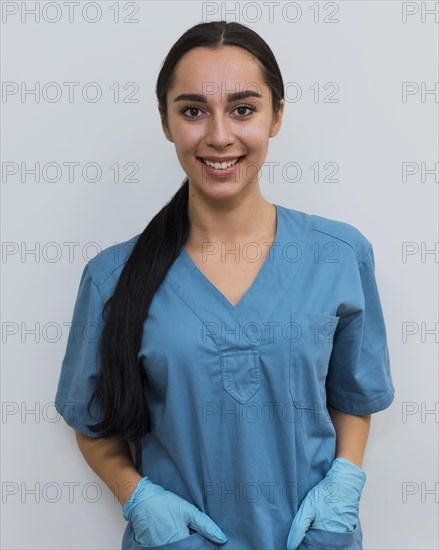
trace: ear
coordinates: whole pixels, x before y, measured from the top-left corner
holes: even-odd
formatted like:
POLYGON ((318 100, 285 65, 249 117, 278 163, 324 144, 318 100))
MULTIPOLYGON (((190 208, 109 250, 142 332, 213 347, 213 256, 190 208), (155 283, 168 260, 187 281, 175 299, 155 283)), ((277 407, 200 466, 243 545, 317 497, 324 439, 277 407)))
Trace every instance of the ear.
POLYGON ((279 131, 281 127, 284 110, 285 104, 284 99, 281 99, 280 102, 279 110, 273 117, 272 123, 270 131, 269 137, 275 137, 279 131))
POLYGON ((160 106, 158 108, 160 116, 163 131, 167 140, 173 143, 172 135, 169 129, 166 119, 164 118, 164 114, 160 106))

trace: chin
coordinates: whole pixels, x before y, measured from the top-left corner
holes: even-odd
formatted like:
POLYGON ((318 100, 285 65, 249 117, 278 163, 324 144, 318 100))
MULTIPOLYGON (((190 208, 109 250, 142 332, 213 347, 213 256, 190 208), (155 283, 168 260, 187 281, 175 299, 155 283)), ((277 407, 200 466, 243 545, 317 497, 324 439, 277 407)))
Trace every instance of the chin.
POLYGON ((227 200, 235 198, 242 192, 245 187, 241 183, 227 182, 221 182, 221 181, 209 183, 205 182, 199 185, 195 184, 192 184, 190 179, 190 186, 193 192, 197 193, 214 200, 227 200))

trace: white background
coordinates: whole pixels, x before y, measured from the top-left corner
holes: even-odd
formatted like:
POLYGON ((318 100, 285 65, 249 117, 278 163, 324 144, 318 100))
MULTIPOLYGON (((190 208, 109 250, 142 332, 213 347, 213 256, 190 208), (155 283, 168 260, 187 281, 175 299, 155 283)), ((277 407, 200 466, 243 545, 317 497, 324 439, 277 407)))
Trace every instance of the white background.
POLYGON ((360 505, 365 549, 438 549, 438 449, 437 334, 425 333, 437 324, 437 254, 422 254, 437 247, 437 172, 422 177, 421 168, 438 169, 438 93, 421 93, 438 87, 438 2, 375 1, 238 3, 162 1, 100 2, 100 18, 94 6, 80 1, 70 23, 68 7, 60 2, 2 2, 2 326, 2 549, 119 549, 126 520, 112 494, 86 464, 75 444, 74 433, 56 414, 53 403, 80 276, 86 261, 101 249, 138 234, 176 191, 185 177, 172 145, 162 134, 154 89, 160 66, 170 47, 186 29, 202 21, 224 19, 249 25, 268 42, 278 61, 286 86, 295 83, 301 88, 299 99, 290 86, 281 132, 271 142, 266 162, 278 163, 271 179, 268 169, 260 174, 261 192, 273 203, 351 223, 374 244, 377 277, 387 328, 396 399, 390 408, 374 415, 363 468, 368 476, 360 505), (115 182, 111 166, 120 163, 122 180, 129 173, 122 168, 128 161, 138 165, 137 182, 115 182), (85 181, 80 170, 88 162, 98 163, 103 172, 99 182, 85 181), (82 92, 91 81, 99 84, 103 97, 96 103, 83 99, 82 92), (293 183, 294 170, 282 174, 282 168, 292 161, 301 166, 301 177, 293 183), (139 85, 134 104, 122 101, 133 88, 122 89, 130 81, 139 85), (322 180, 331 172, 324 163, 337 163, 336 183, 322 180), (56 163, 63 169, 59 181, 49 181, 55 174, 46 163, 56 163), (49 102, 57 88, 44 86, 55 81, 63 92, 58 101, 49 102), (403 180, 403 163, 413 163, 416 172, 403 180), (40 181, 23 171, 39 163, 40 181), (70 182, 66 162, 81 163, 70 182), (64 82, 78 82, 72 103, 64 82), (117 103, 110 87, 119 82, 121 98, 117 103), (39 82, 39 94, 19 95, 39 82), (403 97, 404 82, 413 83, 411 96, 403 97), (317 163, 321 171, 316 182, 310 166, 317 163), (24 10, 37 9, 39 22, 24 10), (336 86, 335 103, 326 100, 336 86), (404 258, 403 251, 408 245, 413 253, 404 258), (123 22, 124 18, 138 19, 138 23, 123 22))

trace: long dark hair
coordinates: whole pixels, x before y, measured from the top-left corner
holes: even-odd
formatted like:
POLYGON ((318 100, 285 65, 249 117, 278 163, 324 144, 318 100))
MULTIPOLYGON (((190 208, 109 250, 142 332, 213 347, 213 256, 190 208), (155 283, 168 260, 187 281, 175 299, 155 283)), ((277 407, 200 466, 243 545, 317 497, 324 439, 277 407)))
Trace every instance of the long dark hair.
MULTIPOLYGON (((102 419, 99 423, 87 426, 93 432, 100 432, 101 437, 120 435, 129 440, 139 439, 151 430, 150 410, 143 391, 145 380, 138 356, 142 338, 143 327, 153 296, 189 237, 190 225, 188 214, 188 194, 189 182, 187 177, 174 196, 153 218, 140 235, 121 273, 114 292, 103 308, 104 323, 99 348, 101 367, 94 392, 88 403, 89 414, 94 398, 99 402, 102 410, 102 419)), ((172 47, 164 61, 157 80, 156 91, 162 122, 167 120, 167 94, 174 81, 176 66, 184 54, 195 47, 218 48, 229 45, 243 48, 251 53, 259 62, 264 81, 271 91, 273 113, 278 113, 280 106, 280 100, 284 98, 284 86, 280 70, 273 54, 266 42, 253 30, 237 22, 215 21, 195 25, 184 33, 172 47)))

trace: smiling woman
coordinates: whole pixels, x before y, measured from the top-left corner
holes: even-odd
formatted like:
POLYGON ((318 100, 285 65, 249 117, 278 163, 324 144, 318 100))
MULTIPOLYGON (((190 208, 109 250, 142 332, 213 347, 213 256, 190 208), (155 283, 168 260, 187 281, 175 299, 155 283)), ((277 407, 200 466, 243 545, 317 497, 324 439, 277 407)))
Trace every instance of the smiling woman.
MULTIPOLYGON (((245 48, 224 44, 216 47, 195 47, 185 54, 176 65, 173 82, 166 94, 170 105, 169 110, 159 106, 164 132, 168 140, 175 144, 177 155, 188 177, 189 188, 195 194, 193 208, 198 209, 213 200, 242 199, 246 196, 261 213, 268 208, 265 200, 255 191, 259 183, 258 178, 267 154, 269 138, 275 136, 280 128, 284 106, 283 94, 277 91, 278 101, 273 105, 271 99, 272 94, 260 61, 245 48), (223 163, 240 159, 234 168, 223 163)), ((210 217, 207 210, 204 220, 199 220, 204 226, 210 217)))
POLYGON ((123 244, 124 254, 116 254, 113 245, 88 262, 81 278, 55 402, 58 411, 76 431, 79 448, 90 466, 117 496, 127 523, 121 549, 159 548, 163 550, 221 548, 227 550, 362 549, 359 503, 366 475, 361 468, 371 414, 389 407, 394 397, 384 320, 375 276, 372 243, 353 225, 269 203, 259 192, 259 173, 267 155, 269 140, 280 131, 284 107, 283 79, 271 49, 257 33, 239 23, 220 21, 195 25, 181 36, 168 53, 158 77, 156 92, 164 136, 175 145, 176 155, 187 176, 181 187, 140 233, 123 244), (98 328, 98 337, 89 342, 75 336, 91 323, 98 328), (135 443, 135 461, 131 457, 128 442, 135 443))

